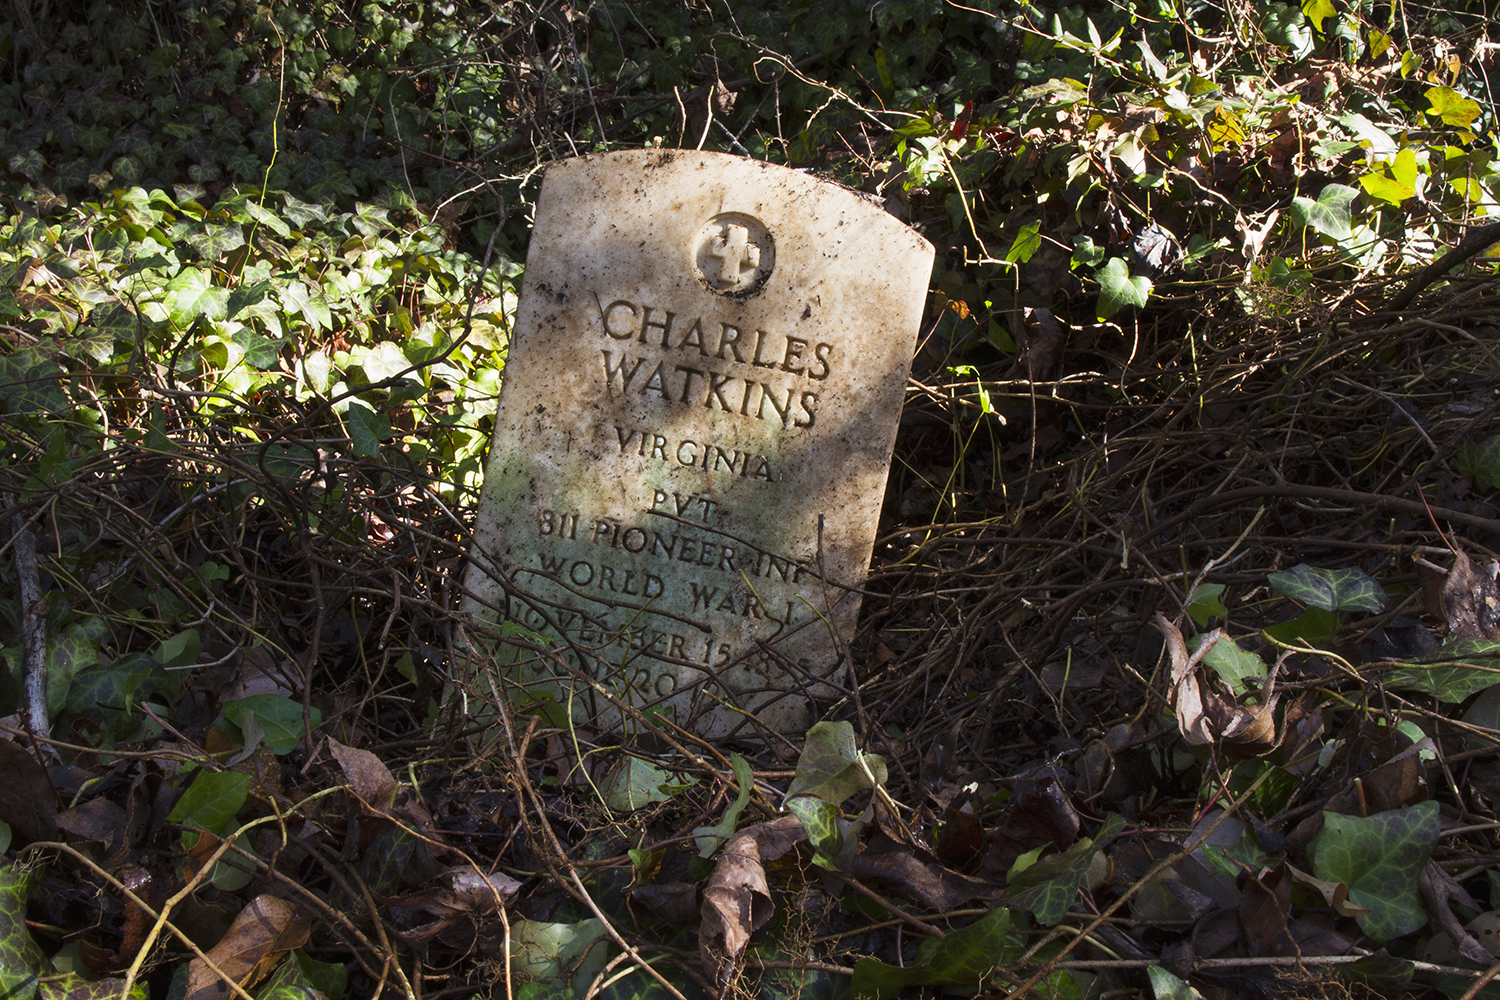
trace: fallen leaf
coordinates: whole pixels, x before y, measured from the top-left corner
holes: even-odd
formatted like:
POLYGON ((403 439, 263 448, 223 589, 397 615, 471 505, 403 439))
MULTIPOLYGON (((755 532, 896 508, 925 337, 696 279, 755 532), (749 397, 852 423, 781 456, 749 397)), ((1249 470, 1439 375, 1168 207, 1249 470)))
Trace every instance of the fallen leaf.
MULTIPOLYGON (((223 938, 206 954, 222 972, 246 989, 263 979, 288 952, 307 943, 311 926, 310 918, 299 915, 291 903, 271 895, 259 895, 239 913, 223 938)), ((199 957, 189 963, 186 1000, 220 1000, 234 994, 232 988, 199 957)))
POLYGON ((932 844, 936 857, 944 863, 958 869, 968 869, 983 845, 984 832, 982 822, 972 813, 948 806, 944 811, 942 823, 934 833, 932 844))
POLYGON ((1044 764, 1026 771, 1013 782, 1014 795, 1009 809, 989 836, 989 842, 982 867, 983 873, 997 879, 1005 876, 1019 857, 1026 852, 1049 844, 1059 850, 1067 850, 1077 839, 1081 823, 1069 789, 1071 777, 1059 764, 1044 764))
POLYGON ((1460 884, 1433 862, 1429 860, 1418 880, 1419 891, 1429 913, 1435 915, 1460 954, 1465 958, 1483 965, 1491 965, 1497 960, 1459 921, 1450 906, 1454 900, 1473 911, 1481 911, 1480 907, 1460 884))
POLYGON ((346 746, 331 738, 328 745, 355 793, 367 806, 380 813, 388 810, 397 787, 397 782, 385 764, 371 752, 346 746))
POLYGON ((1198 650, 1190 657, 1181 630, 1158 612, 1155 618, 1156 625, 1163 635, 1172 667, 1172 700, 1180 731, 1187 742, 1196 745, 1211 745, 1214 739, 1198 679, 1197 664, 1221 634, 1217 629, 1207 634, 1200 643, 1198 650))
POLYGON ((654 920, 661 923, 684 926, 690 925, 698 920, 700 909, 697 887, 690 883, 670 882, 636 887, 628 892, 627 901, 632 907, 638 907, 654 920))
POLYGON ((1453 566, 1449 571, 1443 590, 1442 598, 1451 634, 1460 638, 1488 639, 1500 641, 1500 589, 1492 575, 1478 572, 1465 552, 1457 549, 1453 566))
POLYGON ((33 754, 15 742, 0 739, 0 821, 6 822, 26 842, 54 840, 57 829, 53 818, 56 796, 42 766, 33 754))
POLYGON ((493 912, 519 892, 522 883, 501 873, 484 874, 469 866, 450 868, 447 878, 455 896, 463 905, 480 912, 493 912))
POLYGON ((1274 954, 1276 942, 1286 928, 1291 912, 1291 893, 1293 878, 1284 863, 1261 873, 1258 877, 1246 879, 1242 887, 1243 896, 1239 909, 1239 918, 1251 957, 1268 956, 1274 954))
POLYGON ((928 909, 939 911, 952 910, 974 898, 998 898, 1002 890, 990 883, 950 871, 911 847, 896 841, 882 833, 872 837, 853 861, 851 874, 858 879, 881 882, 903 897, 928 909))
POLYGON ((1279 698, 1274 686, 1282 661, 1271 669, 1254 703, 1243 702, 1234 697, 1221 694, 1203 677, 1200 665, 1222 640, 1222 633, 1216 629, 1200 637, 1196 650, 1189 656, 1184 637, 1178 628, 1158 612, 1155 621, 1165 640, 1172 665, 1173 703, 1180 731, 1187 742, 1198 745, 1220 745, 1231 759, 1248 759, 1267 756, 1281 743, 1275 720, 1275 711, 1279 698))
POLYGON ((1342 917, 1360 917, 1372 912, 1370 909, 1348 901, 1349 886, 1343 882, 1319 879, 1287 864, 1288 871, 1300 882, 1318 891, 1333 910, 1342 917))
POLYGON ((719 996, 724 996, 732 984, 740 961, 752 934, 771 919, 775 909, 761 862, 777 859, 807 837, 795 816, 787 816, 746 828, 733 836, 724 847, 703 891, 699 937, 701 963, 719 996))
POLYGON ((125 810, 113 801, 105 798, 95 798, 56 814, 55 821, 59 828, 81 839, 98 842, 103 845, 107 854, 112 854, 125 844, 127 833, 127 819, 125 810))

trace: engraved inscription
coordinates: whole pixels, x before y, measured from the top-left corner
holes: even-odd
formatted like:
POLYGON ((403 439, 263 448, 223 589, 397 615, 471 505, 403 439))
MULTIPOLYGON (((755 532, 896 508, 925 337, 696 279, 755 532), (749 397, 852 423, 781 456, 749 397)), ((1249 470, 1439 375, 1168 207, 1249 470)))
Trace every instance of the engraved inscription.
POLYGON ((596 293, 603 335, 620 346, 600 350, 605 378, 610 393, 634 393, 672 403, 713 409, 810 430, 816 423, 820 393, 807 384, 825 381, 831 373, 835 344, 818 339, 744 328, 708 317, 680 318, 677 311, 619 298, 606 304, 596 293), (623 349, 641 344, 651 352, 647 355, 623 349))
POLYGON ((761 287, 768 278, 774 265, 774 241, 765 226, 758 220, 742 213, 724 213, 717 215, 702 227, 696 237, 696 262, 700 274, 709 288, 721 293, 735 295, 749 293, 761 287))

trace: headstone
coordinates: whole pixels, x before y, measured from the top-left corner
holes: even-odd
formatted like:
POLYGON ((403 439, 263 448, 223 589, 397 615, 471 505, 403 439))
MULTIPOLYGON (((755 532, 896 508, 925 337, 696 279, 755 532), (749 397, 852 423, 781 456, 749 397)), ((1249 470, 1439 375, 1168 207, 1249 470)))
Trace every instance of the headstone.
POLYGON ((931 244, 853 191, 794 170, 723 154, 648 149, 589 156, 553 164, 542 186, 498 409, 466 585, 466 611, 546 640, 551 652, 519 656, 512 678, 611 728, 622 720, 602 691, 641 707, 670 710, 673 721, 706 736, 751 735, 747 713, 778 732, 805 729, 812 698, 832 696, 855 625, 933 257, 931 244))

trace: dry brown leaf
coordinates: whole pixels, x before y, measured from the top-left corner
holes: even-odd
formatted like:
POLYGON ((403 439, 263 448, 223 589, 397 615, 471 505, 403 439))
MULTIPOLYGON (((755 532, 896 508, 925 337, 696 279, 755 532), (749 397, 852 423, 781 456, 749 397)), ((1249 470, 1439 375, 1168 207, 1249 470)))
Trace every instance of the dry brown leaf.
POLYGON ((1273 688, 1282 661, 1273 668, 1256 704, 1244 704, 1219 692, 1201 676, 1201 662, 1222 635, 1217 629, 1202 636, 1195 651, 1189 656, 1181 630, 1158 612, 1155 623, 1164 636, 1172 664, 1173 704, 1181 733, 1187 742, 1198 745, 1220 745, 1231 759, 1263 758, 1280 744, 1274 712, 1280 697, 1273 688))
POLYGON ((57 829, 52 815, 57 799, 45 770, 32 753, 13 741, 0 738, 0 820, 10 824, 15 833, 28 842, 55 839, 57 829))
POLYGON ((1348 901, 1348 885, 1342 882, 1332 882, 1318 879, 1288 864, 1287 869, 1296 880, 1318 891, 1335 912, 1344 917, 1356 917, 1370 914, 1370 910, 1348 901))
POLYGON ((700 931, 700 958, 704 969, 720 996, 727 993, 752 934, 771 919, 775 909, 761 862, 775 860, 807 837, 797 817, 787 816, 746 828, 733 836, 725 846, 703 892, 700 931))
MULTIPOLYGON (((248 989, 267 975, 289 951, 305 944, 309 937, 311 922, 306 916, 299 915, 291 903, 271 895, 259 895, 238 914, 225 935, 206 955, 217 967, 240 986, 248 989)), ((186 1000, 223 1000, 233 995, 231 987, 200 958, 194 958, 189 964, 186 1000)))
POLYGON ((692 883, 670 882, 636 887, 628 892, 627 900, 631 907, 642 911, 654 921, 671 925, 688 926, 698 920, 700 911, 697 888, 692 883))
POLYGON ((1453 568, 1449 571, 1443 590, 1443 601, 1451 634, 1460 638, 1500 640, 1500 590, 1492 574, 1477 571, 1468 557, 1462 550, 1456 550, 1453 568))
POLYGON ((103 844, 107 853, 112 854, 125 844, 128 836, 126 811, 110 799, 94 798, 55 815, 55 822, 59 828, 77 837, 103 844))
POLYGON ((1465 958, 1488 966, 1495 962, 1495 957, 1461 924, 1451 908, 1451 902, 1456 901, 1476 912, 1482 909, 1458 882, 1430 860, 1418 878, 1419 891, 1429 913, 1434 914, 1455 945, 1458 952, 1465 958))
POLYGON ((855 878, 883 883, 899 895, 928 909, 939 911, 951 910, 974 898, 998 898, 1003 891, 994 884, 948 870, 909 846, 900 843, 883 834, 876 834, 853 860, 851 873, 855 878))
POLYGON ((1251 956, 1268 956, 1274 954, 1275 946, 1291 915, 1291 892, 1293 879, 1283 864, 1263 872, 1257 877, 1244 880, 1242 888, 1244 893, 1239 909, 1239 917, 1251 956))
POLYGON ((1188 743, 1196 745, 1211 745, 1214 740, 1203 692, 1198 680, 1197 664, 1219 636, 1220 632, 1216 629, 1206 635, 1195 653, 1189 656, 1182 632, 1158 611, 1155 622, 1165 641, 1172 666, 1173 706, 1181 733, 1188 743))
POLYGON ((346 746, 331 738, 328 745, 355 793, 367 806, 378 812, 387 812, 397 787, 397 782, 387 767, 371 752, 346 746))

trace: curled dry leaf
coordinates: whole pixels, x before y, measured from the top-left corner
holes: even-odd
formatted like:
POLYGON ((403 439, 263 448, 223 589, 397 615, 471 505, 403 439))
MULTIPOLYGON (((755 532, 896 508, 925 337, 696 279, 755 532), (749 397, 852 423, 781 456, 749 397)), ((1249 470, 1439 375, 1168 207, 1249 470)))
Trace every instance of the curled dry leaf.
POLYGON ((725 995, 732 984, 737 967, 753 933, 771 919, 774 909, 762 862, 780 857, 807 837, 797 817, 787 816, 749 827, 735 834, 726 844, 703 892, 700 932, 700 956, 704 970, 720 996, 725 995))
POLYGON ((1419 891, 1429 913, 1435 915, 1457 950, 1464 958, 1485 965, 1492 965, 1496 959, 1460 922, 1451 909, 1451 903, 1455 901, 1477 913, 1482 909, 1459 883, 1430 859, 1418 879, 1419 891))
POLYGON ((1206 635, 1193 655, 1189 656, 1182 632, 1158 611, 1155 621, 1164 638, 1172 665, 1172 703, 1177 716, 1179 728, 1185 740, 1193 745, 1211 745, 1214 741, 1203 692, 1198 679, 1197 665, 1221 633, 1216 629, 1206 635))
POLYGON ((1276 727, 1275 710, 1280 697, 1274 690, 1275 681, 1283 660, 1279 660, 1270 673, 1256 704, 1243 704, 1236 699, 1219 693, 1202 675, 1201 662, 1221 637, 1221 631, 1216 629, 1202 636, 1196 649, 1190 656, 1181 630, 1158 612, 1154 621, 1164 637, 1172 664, 1172 699, 1180 730, 1186 742, 1197 745, 1220 745, 1230 757, 1238 759, 1261 757, 1271 753, 1280 743, 1276 727))
MULTIPOLYGON (((239 913, 222 939, 207 953, 207 957, 239 986, 249 988, 269 974, 288 952, 306 943, 309 937, 311 922, 306 916, 299 915, 291 903, 271 895, 259 895, 239 913)), ((232 988, 200 958, 194 958, 189 966, 185 1000, 221 1000, 235 994, 232 988)))
POLYGON ((993 884, 948 870, 923 852, 880 833, 872 837, 852 863, 851 875, 862 880, 873 880, 888 886, 901 896, 931 910, 940 911, 951 910, 974 898, 998 898, 1003 892, 993 884))
POLYGON ((1357 917, 1369 914, 1371 910, 1348 901, 1349 886, 1345 883, 1321 880, 1288 864, 1287 869, 1296 880, 1312 888, 1321 894, 1327 903, 1338 915, 1346 917, 1357 917))

